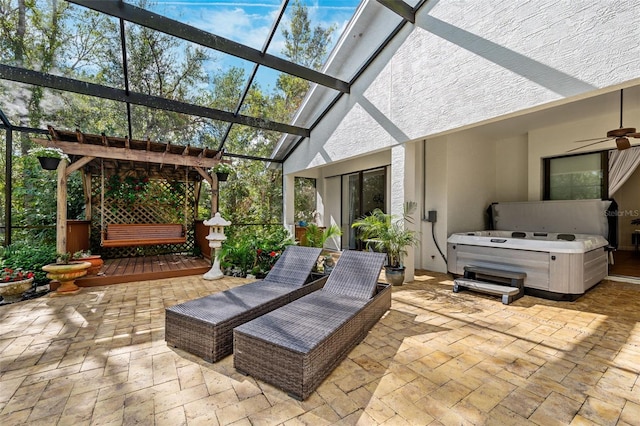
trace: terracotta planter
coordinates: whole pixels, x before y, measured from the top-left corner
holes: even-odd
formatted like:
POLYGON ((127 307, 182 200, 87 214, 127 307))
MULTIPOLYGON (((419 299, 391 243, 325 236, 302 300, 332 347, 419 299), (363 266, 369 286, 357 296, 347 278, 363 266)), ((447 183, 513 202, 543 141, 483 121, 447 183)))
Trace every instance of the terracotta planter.
POLYGON ((59 281, 60 285, 55 292, 50 293, 51 296, 74 294, 81 291, 75 283, 76 279, 86 275, 88 269, 92 264, 88 262, 80 261, 78 262, 72 262, 68 264, 49 264, 42 267, 42 269, 46 272, 49 279, 59 281))
POLYGON ((11 303, 19 301, 22 299, 22 294, 30 288, 31 288, 34 280, 33 278, 18 281, 4 282, 0 283, 0 294, 3 298, 5 303, 11 303))
POLYGON ((86 256, 77 260, 91 263, 91 267, 87 271, 87 275, 97 275, 101 270, 104 263, 100 255, 92 255, 86 256))

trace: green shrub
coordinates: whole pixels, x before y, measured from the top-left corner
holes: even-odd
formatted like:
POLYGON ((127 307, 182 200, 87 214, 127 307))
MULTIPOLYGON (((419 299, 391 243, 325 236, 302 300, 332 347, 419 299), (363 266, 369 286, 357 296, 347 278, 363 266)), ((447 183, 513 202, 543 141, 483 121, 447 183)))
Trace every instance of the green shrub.
POLYGON ((35 272, 35 284, 40 285, 46 284, 50 281, 46 277, 46 273, 41 269, 44 265, 55 262, 56 258, 56 252, 55 245, 40 244, 38 245, 34 244, 30 245, 20 243, 16 243, 4 248, 0 254, 0 266, 3 268, 9 268, 14 269, 19 268, 35 272))
POLYGON ((228 271, 235 270, 236 275, 245 276, 250 273, 263 277, 271 268, 286 247, 295 243, 288 231, 283 226, 268 226, 266 227, 230 227, 226 240, 223 244, 219 256, 222 268, 228 271))

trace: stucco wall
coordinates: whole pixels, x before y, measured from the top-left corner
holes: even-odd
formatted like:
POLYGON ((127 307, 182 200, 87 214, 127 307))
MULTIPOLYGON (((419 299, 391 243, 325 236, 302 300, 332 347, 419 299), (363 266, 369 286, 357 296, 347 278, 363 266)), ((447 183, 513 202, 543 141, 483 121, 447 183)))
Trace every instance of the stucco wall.
POLYGON ((430 1, 417 13, 415 26, 407 25, 388 47, 352 87, 351 93, 343 96, 303 145, 285 162, 285 173, 292 172, 385 149, 392 145, 457 129, 507 114, 566 98, 578 96, 640 77, 640 3, 635 0, 605 1, 569 1, 546 0, 507 2, 500 0, 473 2, 430 1))

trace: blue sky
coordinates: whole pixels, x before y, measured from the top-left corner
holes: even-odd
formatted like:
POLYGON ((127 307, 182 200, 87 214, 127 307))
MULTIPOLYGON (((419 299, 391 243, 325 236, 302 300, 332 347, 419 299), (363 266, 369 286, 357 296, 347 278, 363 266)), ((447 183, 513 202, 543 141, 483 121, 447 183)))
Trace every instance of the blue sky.
MULTIPOLYGON (((265 39, 278 12, 281 4, 280 0, 235 1, 227 0, 155 0, 155 4, 150 10, 180 21, 198 28, 249 46, 256 49, 262 49, 265 39)), ((302 0, 303 4, 307 5, 312 26, 320 25, 324 27, 336 26, 332 42, 335 43, 351 18, 361 0, 302 0)), ((223 69, 233 66, 241 66, 249 71, 253 64, 217 52, 215 61, 207 66, 214 69, 223 69)), ((284 42, 281 29, 289 20, 289 14, 285 13, 283 20, 267 52, 280 57, 284 42)), ((258 77, 263 87, 273 87, 277 73, 261 68, 258 77)), ((290 0, 288 10, 294 1, 290 0)))

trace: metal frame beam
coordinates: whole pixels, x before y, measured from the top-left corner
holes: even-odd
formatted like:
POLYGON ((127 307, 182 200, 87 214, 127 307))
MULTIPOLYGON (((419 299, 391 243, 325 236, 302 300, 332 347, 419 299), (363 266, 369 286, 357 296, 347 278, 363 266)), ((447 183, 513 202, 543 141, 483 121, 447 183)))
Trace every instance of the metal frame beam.
POLYGON ((273 122, 265 119, 236 114, 212 108, 204 107, 183 102, 135 92, 128 93, 124 90, 45 73, 0 64, 0 78, 17 82, 29 84, 96 97, 135 104, 152 108, 176 112, 223 121, 246 125, 252 127, 309 137, 310 133, 309 129, 277 122, 273 122))
MULTIPOLYGON (((414 21, 410 21, 406 19, 398 24, 383 42, 373 53, 357 72, 349 83, 350 85, 354 84, 357 80, 381 53, 386 47, 397 35, 408 22, 414 23, 415 20, 415 14, 428 0, 420 0, 416 7, 411 9, 414 21)), ((339 100, 343 94, 339 92, 336 96, 319 116, 311 125, 309 128, 311 132, 322 120, 339 100)), ((284 163, 292 154, 303 141, 306 137, 302 136, 296 141, 291 146, 280 161, 284 163)), ((395 4, 395 0, 376 0, 388 7, 386 3, 395 4)), ((272 161, 276 161, 275 157, 272 161)))
MULTIPOLYGON (((9 126, 6 130, 5 141, 6 145, 5 154, 5 191, 4 195, 5 207, 4 212, 5 216, 4 231, 4 247, 11 245, 12 221, 12 173, 13 145, 13 131, 10 124, 7 120, 9 126)), ((3 119, 3 123, 5 118, 3 113, 2 113, 3 119)))
POLYGON ((328 75, 269 54, 264 54, 259 50, 247 46, 152 12, 126 3, 119 0, 68 0, 71 2, 102 13, 122 19, 185 40, 243 59, 281 71, 348 94, 350 88, 349 83, 328 75))
POLYGON ((1 109, 0 110, 0 121, 1 121, 4 128, 10 129, 12 126, 9 120, 1 109))
POLYGON ((415 10, 408 4, 401 0, 377 0, 379 3, 413 24, 415 24, 415 10))
MULTIPOLYGON (((278 15, 274 21, 266 40, 263 45, 261 52, 264 56, 274 36, 278 26, 285 12, 289 0, 283 0, 278 15)), ((235 115, 239 114, 240 111, 257 73, 260 64, 255 63, 251 73, 247 81, 244 89, 238 102, 235 111, 235 115)), ((221 141, 219 145, 218 151, 222 151, 232 128, 233 124, 229 123, 221 141)))

